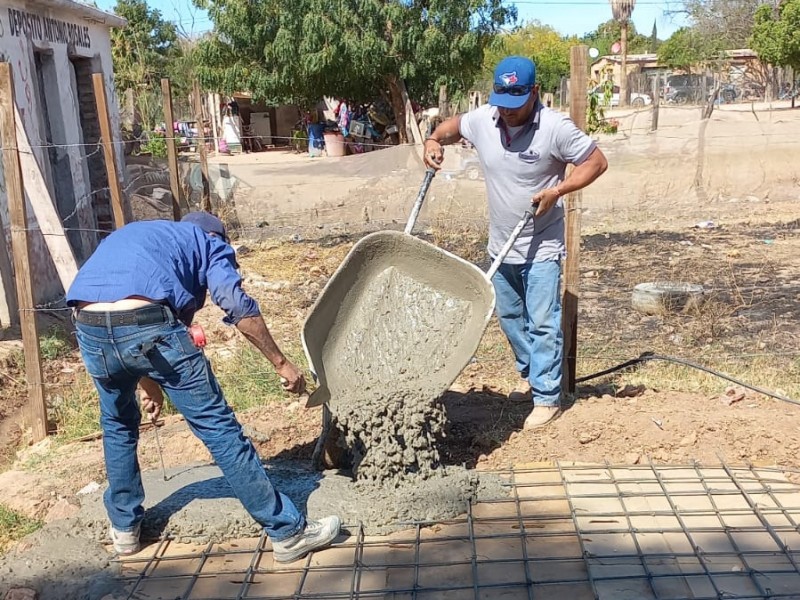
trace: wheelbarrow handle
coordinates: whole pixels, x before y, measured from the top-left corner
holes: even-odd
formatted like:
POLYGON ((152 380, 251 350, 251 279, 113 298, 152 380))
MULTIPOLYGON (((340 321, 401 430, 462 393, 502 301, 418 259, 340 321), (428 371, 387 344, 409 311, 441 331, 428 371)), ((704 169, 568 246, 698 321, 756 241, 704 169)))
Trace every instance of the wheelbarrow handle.
POLYGON ((490 281, 496 273, 507 256, 523 230, 530 220, 534 219, 534 212, 538 207, 538 205, 532 205, 531 209, 525 211, 523 216, 513 230, 500 252, 492 263, 486 274, 490 281))
POLYGON ((433 168, 429 168, 426 172, 415 202, 410 215, 404 231, 407 234, 411 234, 420 212, 423 203, 433 178, 436 172, 433 168))

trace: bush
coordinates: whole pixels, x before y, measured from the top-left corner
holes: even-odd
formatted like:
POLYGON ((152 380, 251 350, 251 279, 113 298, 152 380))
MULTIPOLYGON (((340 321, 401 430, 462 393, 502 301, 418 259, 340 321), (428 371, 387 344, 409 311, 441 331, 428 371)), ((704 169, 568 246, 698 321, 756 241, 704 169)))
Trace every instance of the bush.
POLYGON ((167 142, 165 134, 158 132, 151 132, 146 142, 140 145, 139 154, 149 154, 155 158, 167 158, 167 142))

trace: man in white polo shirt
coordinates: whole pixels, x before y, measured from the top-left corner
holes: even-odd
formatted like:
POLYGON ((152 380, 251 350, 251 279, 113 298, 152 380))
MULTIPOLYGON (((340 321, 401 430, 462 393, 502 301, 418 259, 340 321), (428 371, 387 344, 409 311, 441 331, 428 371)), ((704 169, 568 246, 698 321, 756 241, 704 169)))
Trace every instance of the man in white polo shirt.
POLYGON ((497 298, 496 309, 500 324, 515 354, 517 371, 529 383, 534 408, 524 423, 527 430, 542 427, 560 414, 563 347, 560 294, 561 262, 565 255, 564 207, 562 197, 589 185, 607 169, 606 158, 590 137, 578 129, 568 117, 543 106, 540 100, 533 62, 524 57, 512 56, 502 60, 495 69, 493 91, 487 105, 444 121, 424 143, 424 160, 427 166, 439 169, 443 158, 443 145, 456 143, 463 137, 475 146, 485 176, 489 214, 489 254, 495 257, 527 209, 535 205, 534 218, 523 232, 493 279, 497 298), (568 164, 576 165, 569 177, 565 177, 568 164))

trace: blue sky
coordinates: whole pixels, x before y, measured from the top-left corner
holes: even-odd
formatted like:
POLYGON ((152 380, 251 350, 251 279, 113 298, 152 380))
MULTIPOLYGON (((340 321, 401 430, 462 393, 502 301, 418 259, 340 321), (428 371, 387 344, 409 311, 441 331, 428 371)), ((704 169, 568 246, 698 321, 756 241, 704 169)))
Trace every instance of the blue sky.
MULTIPOLYGON (((580 35, 592 31, 601 23, 611 18, 611 10, 607 0, 519 0, 513 3, 517 5, 520 20, 537 20, 552 27, 566 35, 580 35)), ((675 0, 638 0, 633 16, 633 21, 638 31, 647 35, 651 33, 654 20, 657 24, 660 39, 666 39, 683 23, 680 19, 664 14, 668 9, 680 3, 675 0)), ((166 19, 178 22, 181 29, 188 33, 198 33, 209 29, 212 25, 205 13, 194 8, 190 0, 147 0, 151 7, 158 8, 166 19)), ((95 0, 101 9, 112 11, 117 0, 95 0)))

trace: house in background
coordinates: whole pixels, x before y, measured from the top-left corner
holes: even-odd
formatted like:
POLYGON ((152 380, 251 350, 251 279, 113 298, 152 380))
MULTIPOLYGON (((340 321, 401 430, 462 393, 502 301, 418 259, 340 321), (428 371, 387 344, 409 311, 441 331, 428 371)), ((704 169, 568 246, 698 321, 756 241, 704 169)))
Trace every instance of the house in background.
MULTIPOLYGON (((105 81, 114 141, 120 143, 119 111, 113 84, 113 71, 109 28, 126 26, 124 19, 71 0, 4 0, 0 13, 0 60, 11 64, 18 115, 18 143, 21 148, 30 147, 30 152, 19 152, 27 198, 31 248, 31 268, 34 278, 34 301, 38 303, 55 300, 64 292, 64 269, 57 269, 55 264, 81 264, 93 251, 105 232, 113 229, 109 187, 102 149, 99 145, 100 130, 92 79, 93 73, 102 73, 105 81), (67 252, 54 257, 31 207, 49 203, 46 211, 55 222, 67 229, 68 244, 62 244, 67 252)), ((0 163, 0 328, 16 322, 16 294, 12 266, 8 201, 0 163)), ((124 172, 122 151, 117 153, 119 174, 124 172)))
MULTIPOLYGON (((738 49, 726 51, 724 56, 708 65, 698 65, 690 70, 691 73, 703 74, 709 71, 718 77, 723 83, 766 82, 766 68, 752 49, 738 49)), ((652 79, 657 75, 665 76, 673 74, 682 74, 683 71, 671 69, 659 63, 657 54, 633 54, 627 56, 627 68, 629 79, 629 88, 630 92, 649 93, 652 89, 652 79)), ((590 78, 599 83, 611 77, 615 82, 619 82, 621 75, 621 56, 617 55, 602 56, 590 65, 590 78)))

